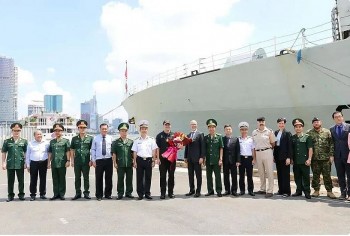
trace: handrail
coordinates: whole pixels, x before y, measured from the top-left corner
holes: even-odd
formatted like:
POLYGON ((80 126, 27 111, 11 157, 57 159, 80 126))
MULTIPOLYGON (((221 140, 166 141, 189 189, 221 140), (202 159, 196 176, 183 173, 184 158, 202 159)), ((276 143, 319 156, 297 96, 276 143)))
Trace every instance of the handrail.
POLYGON ((193 75, 224 68, 230 66, 245 63, 254 60, 254 56, 259 58, 262 56, 253 54, 259 49, 263 49, 266 55, 265 57, 273 57, 279 55, 282 50, 290 49, 292 45, 294 50, 331 42, 333 40, 332 31, 332 25, 330 21, 313 27, 306 28, 299 38, 300 31, 291 34, 275 37, 262 41, 250 44, 239 48, 197 59, 193 61, 157 74, 146 80, 136 85, 130 86, 132 88, 127 95, 128 97, 145 89, 165 83, 193 75), (319 44, 315 44, 316 41, 319 44))

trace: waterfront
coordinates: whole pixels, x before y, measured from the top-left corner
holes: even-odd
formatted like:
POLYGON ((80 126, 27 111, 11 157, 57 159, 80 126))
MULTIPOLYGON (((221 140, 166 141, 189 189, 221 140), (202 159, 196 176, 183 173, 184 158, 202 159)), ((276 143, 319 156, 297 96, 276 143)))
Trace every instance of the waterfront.
MULTIPOLYGON (((144 200, 140 201, 123 199, 119 201, 115 200, 116 192, 116 170, 113 175, 113 200, 103 200, 99 202, 94 197, 90 200, 81 199, 74 201, 69 200, 74 196, 74 174, 71 167, 67 172, 67 192, 65 201, 37 200, 33 202, 29 202, 29 175, 26 170, 25 182, 26 201, 22 202, 15 198, 15 202, 5 203, 7 191, 6 176, 6 171, 0 171, 0 206, 3 213, 0 217, 2 224, 2 234, 137 234, 350 234, 350 225, 345 222, 349 214, 350 204, 344 201, 332 200, 325 197, 325 190, 322 185, 321 191, 322 197, 307 200, 303 197, 285 198, 275 196, 269 199, 257 195, 253 197, 246 195, 242 197, 203 197, 197 198, 183 196, 188 192, 187 169, 177 168, 175 176, 175 199, 159 200, 159 174, 157 166, 153 171, 152 186, 151 190, 154 197, 152 201, 144 200)), ((51 172, 48 171, 47 196, 52 197, 52 189, 51 172)), ((95 194, 94 170, 91 169, 90 177, 91 189, 91 197, 95 194)), ((259 179, 254 177, 255 191, 259 189, 259 179)), ((202 193, 206 194, 206 178, 203 178, 203 188, 202 193)), ((334 188, 335 195, 339 197, 339 188, 334 188)), ((292 182, 292 193, 296 186, 292 182)), ((134 183, 136 177, 134 172, 134 183)))

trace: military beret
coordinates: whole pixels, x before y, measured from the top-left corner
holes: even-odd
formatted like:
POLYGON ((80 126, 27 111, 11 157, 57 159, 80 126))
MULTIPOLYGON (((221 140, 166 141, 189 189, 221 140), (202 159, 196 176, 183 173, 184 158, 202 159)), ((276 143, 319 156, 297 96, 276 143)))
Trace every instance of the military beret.
POLYGON ((171 124, 170 120, 164 120, 163 123, 163 125, 167 124, 171 124))
POLYGON ((53 125, 53 130, 56 131, 54 130, 59 130, 59 129, 63 131, 64 130, 64 126, 61 124, 57 124, 57 123, 53 125))
POLYGON ((14 122, 16 123, 11 124, 10 129, 17 128, 23 129, 22 128, 22 124, 21 124, 17 122, 14 122))
POLYGON ((147 120, 142 120, 139 122, 139 126, 142 127, 148 127, 149 123, 147 120))
POLYGON ((128 130, 129 128, 129 124, 128 124, 124 122, 122 124, 121 122, 118 126, 118 130, 128 130))
POLYGON ((315 117, 312 119, 312 123, 315 121, 321 121, 319 118, 315 117))
POLYGON ((249 128, 249 124, 246 122, 240 122, 238 126, 240 128, 238 129, 245 128, 249 128))
POLYGON ((265 121, 265 117, 259 117, 258 116, 257 121, 265 121))
POLYGON ((301 119, 299 118, 297 118, 293 120, 292 123, 293 126, 300 125, 304 126, 304 121, 301 119))
POLYGON ((215 126, 216 128, 217 124, 217 121, 214 119, 208 119, 206 123, 207 126, 215 126))
POLYGON ((77 127, 87 127, 88 123, 86 120, 79 120, 76 124, 77 127))

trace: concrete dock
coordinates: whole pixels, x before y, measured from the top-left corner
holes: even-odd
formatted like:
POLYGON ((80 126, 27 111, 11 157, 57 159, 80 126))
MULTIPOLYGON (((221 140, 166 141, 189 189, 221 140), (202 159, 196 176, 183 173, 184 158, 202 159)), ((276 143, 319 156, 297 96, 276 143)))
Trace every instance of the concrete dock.
MULTIPOLYGON (((153 170, 152 187, 153 200, 131 200, 127 199, 115 200, 116 192, 116 170, 113 176, 113 200, 96 201, 95 196, 94 168, 90 173, 91 192, 92 200, 79 199, 75 201, 70 200, 75 195, 74 184, 74 174, 71 167, 67 172, 67 192, 65 201, 57 200, 53 201, 43 200, 29 201, 29 175, 26 170, 25 183, 26 201, 19 201, 16 195, 15 201, 7 203, 7 182, 6 171, 0 171, 0 205, 1 213, 0 217, 2 234, 345 234, 350 235, 350 202, 328 199, 324 187, 321 188, 321 197, 308 200, 304 197, 293 197, 283 198, 276 195, 268 199, 258 195, 254 197, 247 195, 236 197, 231 196, 219 198, 215 196, 203 197, 207 191, 205 175, 203 179, 202 195, 200 198, 186 197, 185 193, 189 191, 188 187, 187 168, 177 168, 175 178, 175 199, 159 200, 159 172, 157 167, 153 170)), ((51 174, 49 170, 47 180, 47 197, 52 197, 52 185, 51 174)), ((259 179, 254 176, 255 191, 259 190, 259 179)), ((334 188, 334 193, 339 196, 339 188, 334 188)), ((292 193, 296 189, 292 181, 292 193)), ((275 179, 275 191, 277 191, 277 183, 275 179)), ((135 187, 133 195, 136 196, 135 187)), ((15 187, 17 193, 17 185, 15 187)))

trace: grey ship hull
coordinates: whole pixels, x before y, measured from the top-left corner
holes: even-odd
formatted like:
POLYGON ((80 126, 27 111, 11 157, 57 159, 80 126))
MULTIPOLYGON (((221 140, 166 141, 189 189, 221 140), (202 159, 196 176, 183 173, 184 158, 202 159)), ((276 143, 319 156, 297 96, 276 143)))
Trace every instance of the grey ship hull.
MULTIPOLYGON (((224 123, 233 124, 234 132, 238 135, 237 126, 240 121, 248 121, 251 126, 251 131, 256 125, 256 117, 265 116, 267 120, 267 126, 274 129, 277 117, 286 117, 288 121, 288 128, 292 129, 290 122, 295 117, 303 118, 306 123, 306 128, 310 128, 312 118, 316 116, 323 120, 324 127, 329 127, 334 124, 330 114, 342 105, 350 104, 350 92, 349 87, 350 79, 342 75, 350 75, 350 40, 343 40, 310 48, 302 49, 303 60, 298 65, 295 53, 268 58, 224 68, 214 71, 183 78, 148 88, 130 96, 122 103, 130 117, 135 117, 136 124, 140 119, 146 119, 150 121, 150 132, 152 136, 162 130, 162 121, 169 118, 172 122, 172 130, 188 132, 189 128, 189 121, 193 119, 198 121, 199 129, 206 133, 205 121, 209 118, 215 118, 218 122, 218 132, 222 132, 224 123), (314 62, 324 67, 317 66, 314 62)), ((350 120, 350 112, 344 109, 344 113, 350 120)))

